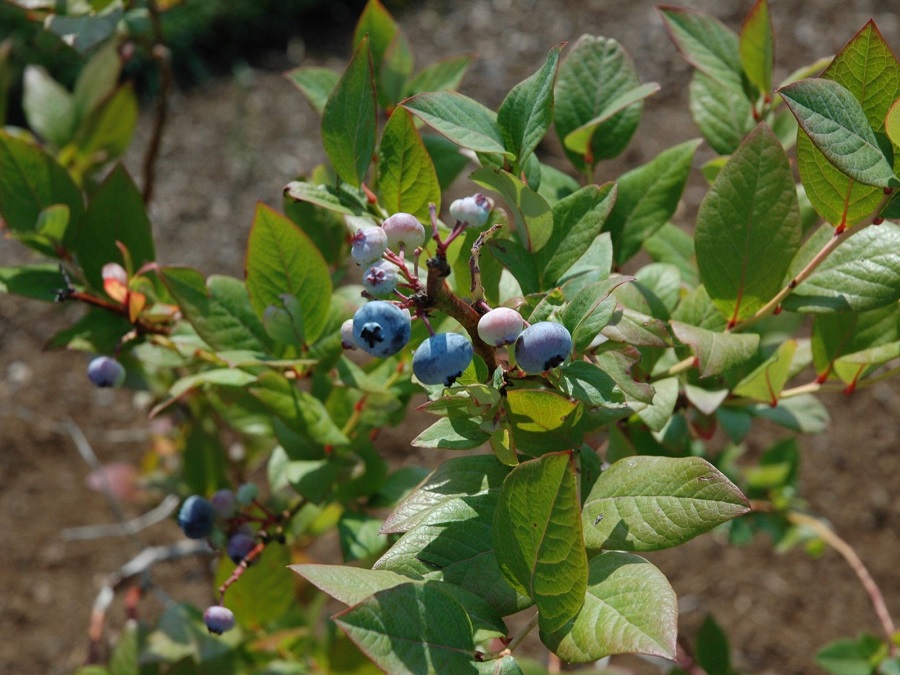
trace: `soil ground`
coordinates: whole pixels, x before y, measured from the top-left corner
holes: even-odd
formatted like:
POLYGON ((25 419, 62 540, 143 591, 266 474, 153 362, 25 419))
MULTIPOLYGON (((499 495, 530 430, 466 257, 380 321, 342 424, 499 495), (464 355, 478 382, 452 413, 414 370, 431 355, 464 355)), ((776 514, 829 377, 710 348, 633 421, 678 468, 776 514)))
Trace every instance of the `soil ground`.
MULTIPOLYGON (((70 418, 80 426, 100 461, 138 464, 152 440, 143 400, 127 391, 96 390, 86 381, 84 354, 43 351, 42 344, 79 315, 80 308, 53 306, 0 295, 0 550, 6 551, 0 577, 0 674, 21 675, 70 672, 85 660, 90 607, 105 577, 138 552, 132 539, 66 540, 65 529, 113 521, 106 499, 85 485, 90 468, 59 424, 70 418)), ((206 273, 242 274, 243 251, 256 199, 278 207, 282 186, 297 173, 311 168, 323 158, 315 114, 280 73, 301 63, 341 69, 349 37, 330 53, 308 52, 298 40, 284 53, 265 55, 227 77, 175 94, 159 167, 156 194, 151 211, 161 261, 195 266, 206 273)), ((631 52, 643 80, 660 82, 663 92, 649 102, 637 137, 622 159, 607 168, 609 177, 651 159, 659 150, 695 136, 686 101, 687 68, 666 37, 652 3, 561 0, 432 1, 409 4, 398 14, 420 64, 465 51, 480 55, 461 87, 465 93, 495 107, 511 86, 535 70, 551 46, 587 32, 616 38, 631 52)), ((830 640, 880 630, 866 596, 843 560, 831 550, 815 560, 797 549, 781 556, 763 539, 739 550, 708 534, 681 548, 651 556, 670 578, 680 598, 682 632, 690 638, 707 612, 712 612, 731 638, 736 667, 750 673, 814 673, 813 653, 830 640)), ((854 546, 885 593, 890 612, 900 618, 900 501, 897 496, 900 485, 900 388, 882 384, 848 398, 836 394, 824 398, 833 419, 827 434, 802 439, 801 487, 811 510, 828 518, 842 536, 854 546)), ((814 2, 772 3, 779 75, 838 49, 872 16, 890 44, 900 45, 900 4, 895 0, 818 0, 814 2)), ((169 596, 202 604, 210 598, 204 584, 196 582, 204 565, 193 559, 158 567, 154 578, 169 596)), ((736 30, 752 2, 686 0, 685 4, 713 13, 736 30)), ((433 462, 429 456, 404 450, 422 421, 416 416, 389 437, 407 461, 433 462)), ((177 542, 181 536, 171 519, 140 533, 144 545, 177 542)), ((30 259, 13 241, 0 246, 0 265, 30 259)), ((750 451, 758 451, 784 432, 764 427, 749 440, 750 451)), ((140 496, 122 504, 128 518, 148 510, 156 502, 140 496)), ((703 192, 699 178, 688 190, 685 224, 703 192)), ((136 149, 146 141, 151 116, 143 117, 136 149)), ((122 624, 119 600, 110 619, 111 634, 122 624)), ((135 152, 126 163, 135 175, 140 175, 140 154, 135 152)))

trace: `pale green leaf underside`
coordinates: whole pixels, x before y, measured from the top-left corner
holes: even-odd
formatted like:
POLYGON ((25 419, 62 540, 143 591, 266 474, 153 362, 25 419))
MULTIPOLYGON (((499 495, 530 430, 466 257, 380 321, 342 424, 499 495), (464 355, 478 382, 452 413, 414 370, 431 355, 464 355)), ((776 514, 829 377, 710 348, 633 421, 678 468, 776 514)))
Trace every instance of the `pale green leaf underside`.
POLYGON ((674 659, 676 646, 678 609, 676 595, 663 573, 644 559, 632 554, 617 552, 604 552, 592 558, 589 564, 588 586, 584 604, 576 617, 560 630, 553 633, 541 631, 542 641, 563 660, 575 663, 591 662, 611 654, 636 653, 674 659))
POLYGON ((658 550, 678 545, 749 510, 749 504, 738 488, 708 462, 698 457, 675 458, 640 456, 619 460, 600 476, 585 503, 582 517, 586 544, 589 549, 606 549, 640 551, 658 550))
POLYGON ((752 333, 725 333, 713 331, 672 320, 671 326, 676 338, 683 343, 691 346, 699 362, 700 376, 703 378, 722 373, 750 359, 755 353, 759 343, 759 335, 752 333))

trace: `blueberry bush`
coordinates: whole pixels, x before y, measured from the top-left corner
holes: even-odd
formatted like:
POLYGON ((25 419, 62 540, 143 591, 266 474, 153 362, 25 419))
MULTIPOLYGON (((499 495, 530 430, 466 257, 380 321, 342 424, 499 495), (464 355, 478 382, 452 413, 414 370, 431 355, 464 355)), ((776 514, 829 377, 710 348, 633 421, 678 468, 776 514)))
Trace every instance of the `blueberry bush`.
POLYGON ((625 152, 656 84, 642 82, 625 48, 613 38, 590 35, 552 47, 531 76, 512 87, 496 111, 455 91, 472 57, 456 56, 415 71, 410 45, 386 8, 370 0, 359 18, 345 71, 301 67, 287 75, 321 117, 321 139, 330 162, 286 183, 281 211, 259 204, 250 226, 244 279, 214 275, 156 260, 147 203, 152 193, 152 169, 142 191, 116 160, 130 142, 137 102, 119 76, 131 32, 145 30, 169 4, 111 1, 57 15, 54 3, 22 3, 46 12, 46 29, 65 35, 88 59, 71 93, 39 69, 25 75, 24 106, 30 127, 0 132, 0 209, 6 234, 49 260, 0 270, 0 289, 45 301, 84 304, 84 316, 53 339, 52 346, 94 352, 87 378, 97 386, 126 386, 150 392, 155 417, 169 416, 177 426, 179 461, 159 468, 158 483, 184 500, 176 518, 185 535, 219 558, 208 609, 173 603, 156 623, 129 624, 104 666, 96 648, 82 675, 109 673, 125 662, 144 672, 240 672, 539 673, 548 668, 516 650, 534 629, 554 663, 593 663, 619 653, 655 656, 680 672, 733 673, 723 635, 711 617, 697 636, 679 637, 677 598, 664 574, 640 554, 680 545, 715 528, 737 546, 764 531, 781 547, 831 545, 844 555, 869 595, 884 632, 824 645, 817 663, 829 672, 897 673, 899 638, 880 591, 851 547, 805 505, 797 486, 798 450, 793 438, 778 442, 753 462, 740 456, 756 419, 764 418, 794 433, 820 433, 828 416, 817 394, 856 390, 897 374, 900 357, 900 157, 900 65, 873 21, 861 27, 836 56, 799 69, 784 82, 773 82, 773 33, 766 0, 757 0, 737 34, 707 14, 670 5, 657 8, 670 36, 693 70, 689 108, 700 135, 607 182, 597 184, 598 167, 625 152), (456 454, 435 466, 394 468, 375 446, 380 429, 402 424, 412 404, 436 418, 410 444, 456 454), (718 155, 699 167, 709 186, 693 222, 673 222, 702 143, 718 155), (342 560, 324 562, 311 546, 326 534, 338 538, 342 560), (549 133, 569 162, 560 168, 541 161, 542 142, 549 133), (265 486, 231 481, 252 468, 264 468, 265 486), (522 611, 528 616, 512 632, 505 618, 522 611), (247 451, 238 459, 225 449, 236 438, 247 451), (470 195, 445 204, 451 184, 470 195))

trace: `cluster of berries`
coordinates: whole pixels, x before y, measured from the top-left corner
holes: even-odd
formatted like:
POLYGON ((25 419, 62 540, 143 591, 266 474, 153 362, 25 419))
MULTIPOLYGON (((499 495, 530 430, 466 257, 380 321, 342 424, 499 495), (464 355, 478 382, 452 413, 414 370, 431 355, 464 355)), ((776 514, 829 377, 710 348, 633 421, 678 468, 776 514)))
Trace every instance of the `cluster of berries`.
MULTIPOLYGON (((397 289, 405 278, 405 287, 415 291, 419 289, 418 281, 407 268, 404 255, 413 251, 417 258, 425 241, 425 228, 412 214, 398 213, 386 219, 382 226, 364 227, 351 238, 351 255, 358 264, 369 266, 363 277, 363 285, 369 294, 380 299, 365 304, 340 328, 344 349, 358 348, 377 357, 388 357, 398 353, 410 340, 412 318, 409 309, 415 303, 397 289), (385 300, 392 295, 399 296, 399 301, 385 300)), ((515 343, 514 352, 517 364, 527 374, 539 373, 560 365, 571 351, 572 341, 568 330, 560 324, 545 321, 526 327, 523 319, 515 310, 500 307, 484 314, 478 324, 478 336, 489 345, 500 347, 515 343)), ((413 358, 413 372, 422 384, 450 386, 472 362, 473 346, 464 335, 457 333, 433 334, 416 349, 413 358)), ((487 223, 493 204, 487 197, 477 194, 453 202, 449 210, 455 224, 449 237, 438 245, 444 248, 467 227, 480 228, 487 223)))
MULTIPOLYGON (((241 508, 253 502, 258 493, 258 488, 251 484, 245 484, 240 486, 236 492, 228 489, 219 490, 209 499, 196 495, 189 496, 183 503, 178 515, 178 523, 186 537, 194 539, 224 540, 226 553, 236 565, 246 560, 250 564, 247 558, 257 546, 259 541, 253 530, 240 516, 241 508)), ((235 622, 233 612, 222 605, 215 605, 208 608, 204 613, 205 624, 211 633, 220 634, 232 628, 235 622)))

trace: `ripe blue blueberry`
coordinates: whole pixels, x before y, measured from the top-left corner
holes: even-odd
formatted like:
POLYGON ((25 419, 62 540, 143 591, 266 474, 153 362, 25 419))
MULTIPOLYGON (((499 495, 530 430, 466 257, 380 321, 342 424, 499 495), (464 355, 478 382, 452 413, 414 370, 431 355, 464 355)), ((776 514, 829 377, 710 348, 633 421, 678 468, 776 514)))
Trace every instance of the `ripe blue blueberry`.
POLYGON ((239 564, 255 547, 257 542, 255 537, 243 532, 238 532, 230 537, 227 543, 226 551, 229 557, 235 564, 239 564))
POLYGON ((401 212, 393 215, 385 220, 382 227, 387 236, 387 247, 396 252, 403 250, 409 252, 422 245, 425 240, 425 231, 423 225, 411 214, 401 212))
POLYGON ((227 608, 220 605, 215 605, 207 608, 203 613, 204 622, 209 632, 218 635, 233 628, 235 624, 235 618, 233 612, 227 608))
POLYGON ((213 528, 214 512, 211 502, 203 497, 192 495, 185 500, 179 512, 178 519, 179 525, 187 537, 193 539, 201 539, 209 535, 213 528))
POLYGON ((88 376, 92 383, 99 387, 119 387, 124 381, 126 373, 124 367, 116 360, 106 356, 100 356, 93 359, 88 366, 88 376))
POLYGON ((473 348, 468 339, 459 333, 441 333, 430 337, 421 344, 414 353, 413 362, 413 372, 422 383, 431 385, 438 384, 451 386, 473 360, 473 348))
POLYGON ((569 355, 572 348, 572 338, 568 330, 560 324, 543 320, 524 329, 516 341, 514 351, 517 364, 524 372, 531 374, 540 373, 561 365, 569 355))
POLYGON ((485 342, 493 346, 503 346, 515 342, 522 331, 524 326, 524 322, 520 314, 511 308, 499 307, 489 311, 480 318, 477 327, 479 337, 485 342))
POLYGON ((373 227, 364 227, 357 231, 351 239, 351 255, 359 265, 369 265, 380 259, 384 253, 387 247, 387 236, 383 229, 379 227, 371 226, 373 227))
POLYGON ((450 205, 449 210, 451 217, 457 222, 466 224, 471 228, 480 228, 486 223, 493 205, 492 201, 487 197, 477 192, 475 195, 456 200, 450 205))
POLYGON ((366 271, 362 280, 362 284, 367 291, 373 295, 378 296, 388 296, 395 290, 398 282, 398 271, 396 266, 388 261, 383 260, 376 263, 366 271))
POLYGON ((353 318, 353 335, 356 345, 368 353, 380 357, 387 357, 397 353, 406 345, 409 340, 411 332, 410 314, 388 301, 373 301, 364 305, 357 310, 353 318))

